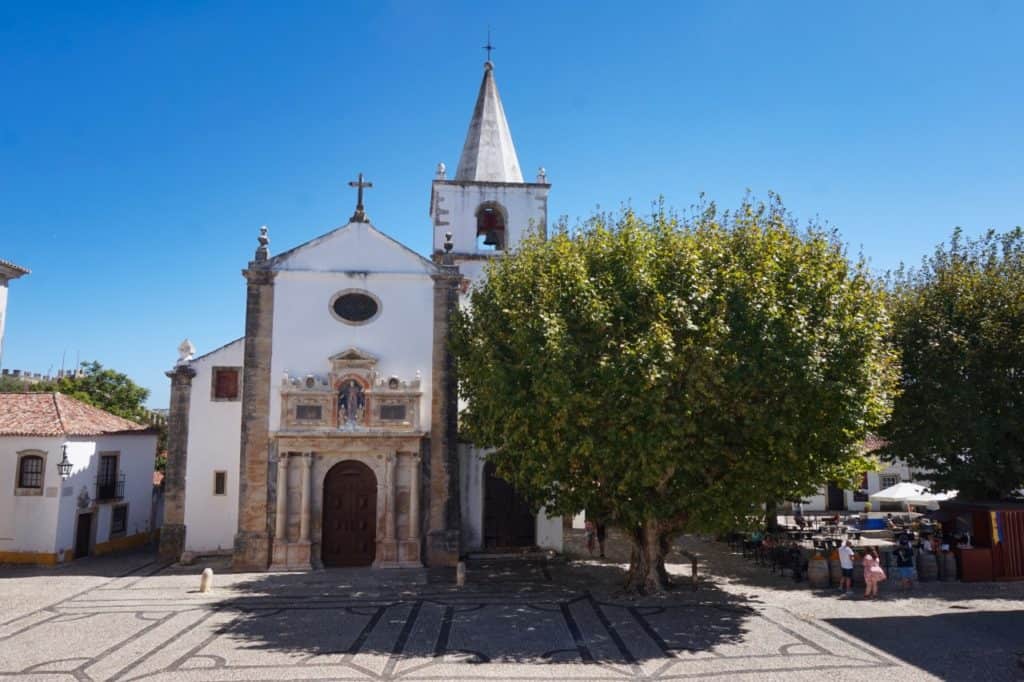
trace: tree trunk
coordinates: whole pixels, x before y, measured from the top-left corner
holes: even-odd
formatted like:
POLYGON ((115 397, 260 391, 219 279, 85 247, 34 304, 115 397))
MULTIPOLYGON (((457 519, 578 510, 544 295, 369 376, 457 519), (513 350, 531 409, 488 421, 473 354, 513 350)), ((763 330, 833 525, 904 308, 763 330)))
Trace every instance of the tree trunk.
POLYGON ((645 595, 661 593, 671 588, 664 560, 669 548, 670 535, 656 519, 649 519, 642 525, 632 529, 632 547, 630 565, 626 580, 625 588, 626 592, 645 595))
POLYGON ((768 533, 773 533, 778 532, 779 528, 778 519, 778 503, 774 501, 767 501, 765 505, 765 527, 768 533))

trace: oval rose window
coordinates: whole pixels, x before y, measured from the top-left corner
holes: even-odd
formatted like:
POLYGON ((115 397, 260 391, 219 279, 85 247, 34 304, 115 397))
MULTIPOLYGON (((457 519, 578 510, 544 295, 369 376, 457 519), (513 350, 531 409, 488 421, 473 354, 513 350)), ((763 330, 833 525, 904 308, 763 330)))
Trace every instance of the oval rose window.
POLYGON ((342 320, 351 323, 364 323, 375 317, 380 309, 378 301, 373 297, 365 293, 357 292, 347 292, 336 297, 332 304, 332 310, 342 320))

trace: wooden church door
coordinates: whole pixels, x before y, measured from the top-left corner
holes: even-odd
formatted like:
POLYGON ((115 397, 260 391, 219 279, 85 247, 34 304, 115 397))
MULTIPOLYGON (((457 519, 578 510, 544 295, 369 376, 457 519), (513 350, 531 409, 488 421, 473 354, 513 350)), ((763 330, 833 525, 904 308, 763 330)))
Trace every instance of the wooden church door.
POLYGON ((493 463, 488 462, 485 466, 484 477, 485 481, 484 500, 484 545, 486 549, 522 547, 529 547, 535 544, 536 520, 529 508, 510 483, 497 476, 493 463))
POLYGON ((367 566, 373 563, 375 556, 376 522, 376 478, 371 469, 362 463, 347 460, 332 467, 325 477, 324 488, 321 550, 323 565, 328 566, 367 566))

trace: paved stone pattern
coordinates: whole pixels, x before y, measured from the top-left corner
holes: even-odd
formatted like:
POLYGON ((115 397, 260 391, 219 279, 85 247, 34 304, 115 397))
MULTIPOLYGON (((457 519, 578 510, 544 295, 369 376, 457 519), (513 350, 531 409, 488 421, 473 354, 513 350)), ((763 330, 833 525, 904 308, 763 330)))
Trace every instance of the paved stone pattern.
MULTIPOLYGON (((921 679, 952 677, 891 655, 871 632, 849 634, 876 612, 885 621, 891 604, 848 602, 790 587, 785 583, 754 588, 739 572, 750 568, 741 561, 731 568, 725 556, 723 574, 694 591, 683 590, 661 599, 629 600, 607 588, 621 578, 621 566, 594 562, 483 562, 470 567, 470 584, 460 590, 451 585, 451 570, 336 570, 287 574, 217 574, 212 593, 197 593, 199 567, 165 567, 155 561, 130 564, 123 575, 98 574, 83 591, 60 594, 58 601, 0 617, 0 676, 28 680, 303 680, 636 679, 667 680, 715 678, 808 680, 921 679)), ((1015 667, 990 670, 985 679, 1016 679, 1015 667)), ((5 589, 27 577, 0 568, 5 589)), ((891 612, 906 617, 915 613, 909 601, 891 612)), ((1004 652, 989 650, 984 654, 1002 665, 1004 652)), ((57 585, 63 576, 57 569, 48 576, 57 585)), ((89 569, 87 560, 75 563, 78 571, 89 569)))

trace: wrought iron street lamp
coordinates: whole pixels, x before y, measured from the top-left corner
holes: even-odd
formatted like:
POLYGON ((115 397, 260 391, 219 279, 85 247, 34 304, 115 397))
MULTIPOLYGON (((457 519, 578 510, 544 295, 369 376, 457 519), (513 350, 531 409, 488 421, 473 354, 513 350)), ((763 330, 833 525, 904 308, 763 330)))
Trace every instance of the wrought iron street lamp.
POLYGON ((73 467, 72 463, 69 460, 67 454, 67 446, 65 443, 62 447, 62 459, 57 464, 58 471, 62 480, 67 479, 69 476, 73 467))

